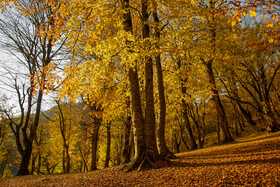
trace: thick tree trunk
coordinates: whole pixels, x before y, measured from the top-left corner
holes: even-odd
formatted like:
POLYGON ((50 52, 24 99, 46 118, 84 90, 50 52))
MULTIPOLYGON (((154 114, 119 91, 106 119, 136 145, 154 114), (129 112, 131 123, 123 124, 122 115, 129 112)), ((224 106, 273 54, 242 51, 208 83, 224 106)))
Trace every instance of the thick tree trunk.
MULTIPOLYGON (((123 168, 129 170, 136 168, 140 169, 144 165, 154 166, 153 162, 159 158, 156 144, 155 131, 154 99, 153 96, 153 65, 151 57, 145 57, 145 88, 146 100, 145 123, 144 120, 142 110, 140 92, 139 87, 139 83, 137 71, 137 65, 133 68, 129 68, 129 83, 131 95, 132 107, 132 116, 134 139, 135 151, 134 160, 123 168)), ((149 26, 147 22, 148 20, 148 10, 147 12, 148 4, 146 1, 142 0, 141 2, 142 28, 142 34, 146 47, 149 47, 149 41, 144 39, 149 38, 149 26)), ((129 0, 122 0, 121 2, 124 10, 123 15, 123 21, 124 31, 132 33, 132 21, 131 17, 129 4, 129 0)), ((133 50, 130 51, 133 52, 133 50)))
POLYGON ((43 92, 44 91, 40 90, 38 96, 36 109, 35 118, 33 123, 30 128, 30 133, 28 137, 27 130, 28 124, 30 119, 31 105, 31 101, 32 99, 30 94, 29 99, 27 116, 25 120, 25 123, 22 129, 19 128, 22 126, 18 126, 15 133, 16 139, 16 143, 22 158, 21 162, 17 176, 24 175, 28 175, 30 174, 29 169, 28 169, 32 153, 33 145, 33 141, 36 136, 37 130, 37 128, 39 124, 40 112, 41 108, 41 104, 43 96, 43 92), (21 130, 23 138, 24 149, 21 143, 20 136, 20 130, 21 130))
MULTIPOLYGON (((144 125, 144 121, 142 111, 142 107, 139 89, 139 83, 137 70, 137 66, 136 64, 134 68, 130 67, 128 71, 129 83, 131 99, 131 108, 133 129, 134 145, 134 160, 131 164, 131 168, 136 167, 132 165, 140 164, 139 161, 145 151, 146 147, 145 146, 144 125)), ((132 33, 133 29, 132 28, 132 21, 129 4, 129 0, 122 0, 121 3, 122 3, 122 7, 124 11, 122 17, 123 15, 123 21, 124 31, 132 33)), ((128 43, 130 42, 129 40, 128 43)))
POLYGON ((129 71, 129 79, 131 92, 132 98, 132 105, 133 109, 132 113, 133 131, 134 143, 135 151, 134 155, 134 159, 137 159, 141 157, 146 148, 145 143, 144 127, 144 123, 141 105, 141 100, 139 91, 139 87, 138 76, 137 71, 130 68, 129 71))
POLYGON ((164 90, 163 79, 161 63, 160 56, 157 56, 156 59, 157 77, 158 81, 159 101, 159 106, 160 104, 159 111, 159 120, 158 125, 156 131, 156 137, 158 150, 161 158, 175 157, 174 156, 174 155, 168 148, 166 144, 165 137, 165 126, 166 110, 166 106, 164 90))
POLYGON ((111 125, 112 124, 108 123, 106 128, 107 130, 107 144, 106 153, 106 157, 104 167, 105 168, 109 167, 110 156, 111 144, 111 130, 110 132, 111 125))
POLYGON ((150 58, 146 61, 145 72, 145 85, 146 101, 145 120, 145 127, 146 147, 146 152, 153 161, 156 161, 159 157, 156 143, 155 128, 155 119, 154 106, 153 87, 153 66, 152 59, 150 58))
MULTIPOLYGON (((159 158, 159 156, 157 148, 155 130, 155 115, 154 106, 153 75, 153 62, 151 57, 145 57, 145 90, 146 98, 145 96, 146 102, 145 118, 145 122, 146 152, 146 156, 145 156, 148 162, 148 164, 151 164, 150 161, 157 161, 159 158)), ((150 38, 150 29, 148 23, 149 14, 148 13, 148 1, 146 0, 142 0, 141 3, 141 10, 143 22, 142 25, 142 34, 143 40, 148 39, 150 38)), ((147 48, 150 44, 151 43, 147 40, 147 42, 143 45, 148 45, 144 47, 147 48)))
POLYGON ((29 175, 30 173, 28 167, 30 162, 32 151, 32 144, 30 141, 29 143, 24 145, 26 146, 24 152, 21 156, 22 156, 21 163, 18 171, 17 176, 25 175, 29 175))
MULTIPOLYGON (((159 120, 158 125, 156 131, 156 139, 158 151, 161 158, 175 157, 174 156, 174 154, 170 152, 166 144, 165 137, 165 132, 166 108, 165 95, 164 91, 163 74, 161 63, 161 59, 160 54, 157 54, 155 58, 157 73, 158 86, 159 98, 159 120)), ((155 1, 154 3, 154 7, 153 16, 154 20, 156 23, 155 32, 155 36, 159 43, 160 37, 160 30, 159 25, 160 27, 160 22, 157 13, 157 6, 155 1)), ((159 49, 159 46, 156 47, 159 49)))
POLYGON ((131 149, 130 146, 130 139, 131 123, 131 116, 128 116, 126 120, 125 122, 124 120, 124 138, 123 142, 122 159, 122 163, 125 164, 130 162, 131 149))

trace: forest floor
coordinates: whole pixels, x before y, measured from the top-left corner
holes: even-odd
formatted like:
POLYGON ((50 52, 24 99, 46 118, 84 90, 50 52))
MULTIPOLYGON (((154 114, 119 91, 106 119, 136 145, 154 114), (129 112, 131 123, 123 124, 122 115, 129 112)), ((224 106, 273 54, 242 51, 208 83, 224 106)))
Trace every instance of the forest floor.
POLYGON ((178 158, 174 159, 169 162, 161 163, 161 168, 157 169, 145 169, 139 172, 134 171, 126 173, 121 171, 116 167, 84 173, 61 174, 55 175, 25 176, 0 179, 0 186, 81 186, 171 186, 280 186, 280 132, 275 133, 267 133, 260 135, 241 138, 230 144, 215 146, 188 152, 181 153, 176 155, 178 158))

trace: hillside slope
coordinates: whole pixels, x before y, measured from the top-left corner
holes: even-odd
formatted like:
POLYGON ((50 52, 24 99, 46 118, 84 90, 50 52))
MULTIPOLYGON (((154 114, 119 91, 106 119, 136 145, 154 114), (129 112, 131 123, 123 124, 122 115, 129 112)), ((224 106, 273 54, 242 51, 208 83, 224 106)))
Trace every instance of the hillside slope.
POLYGON ((194 151, 177 154, 178 158, 166 163, 161 163, 162 167, 158 169, 145 170, 138 172, 135 171, 127 173, 118 170, 118 168, 112 168, 85 173, 53 175, 28 176, 0 179, 0 186, 137 186, 203 186, 280 186, 280 132, 276 133, 266 134, 260 136, 240 139, 236 142, 232 144, 211 147, 194 151))

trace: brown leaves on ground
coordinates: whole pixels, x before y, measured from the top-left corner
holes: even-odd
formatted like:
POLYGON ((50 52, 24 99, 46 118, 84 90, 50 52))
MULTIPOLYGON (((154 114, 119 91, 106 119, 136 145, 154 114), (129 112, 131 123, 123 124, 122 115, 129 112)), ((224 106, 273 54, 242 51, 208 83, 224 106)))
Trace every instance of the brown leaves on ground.
POLYGON ((158 169, 149 169, 138 172, 135 171, 127 173, 118 170, 118 168, 112 168, 85 173, 53 175, 29 176, 0 179, 0 186, 280 186, 280 133, 267 134, 254 139, 241 141, 231 144, 212 147, 184 153, 178 154, 178 158, 174 159, 170 162, 162 163, 162 167, 158 169))

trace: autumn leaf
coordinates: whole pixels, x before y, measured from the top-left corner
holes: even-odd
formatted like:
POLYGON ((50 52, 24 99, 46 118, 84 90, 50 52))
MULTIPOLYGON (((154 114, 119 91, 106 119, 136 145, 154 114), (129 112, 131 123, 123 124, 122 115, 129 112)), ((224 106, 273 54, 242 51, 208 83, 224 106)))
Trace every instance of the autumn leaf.
POLYGON ((120 171, 118 167, 109 168, 90 172, 53 175, 34 175, 19 177, 1 178, 0 181, 1 186, 67 186, 280 186, 280 165, 279 161, 280 149, 280 132, 274 134, 265 134, 258 136, 242 138, 238 139, 234 144, 230 144, 210 147, 182 153, 176 154, 177 159, 172 159, 167 162, 161 162, 158 164, 159 168, 140 171, 138 172, 134 171, 127 173, 120 171))
POLYGON ((253 17, 253 16, 256 17, 256 12, 253 10, 250 11, 250 16, 253 17))
POLYGON ((272 28, 273 26, 273 22, 269 22, 271 23, 267 23, 265 27, 268 28, 272 28))
POLYGON ((217 14, 218 13, 214 13, 213 16, 213 18, 216 18, 217 14))
POLYGON ((236 24, 236 20, 234 18, 231 23, 232 26, 235 26, 236 24))

